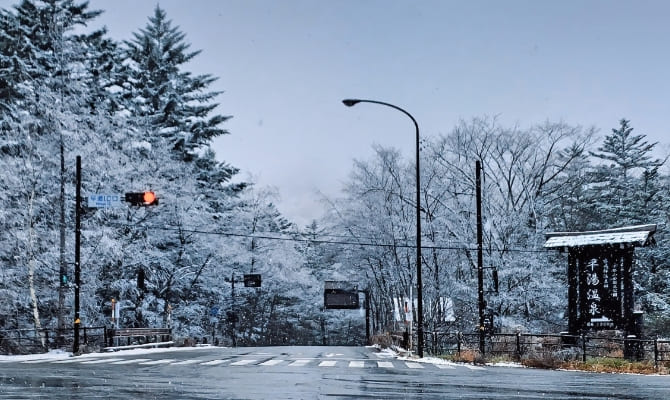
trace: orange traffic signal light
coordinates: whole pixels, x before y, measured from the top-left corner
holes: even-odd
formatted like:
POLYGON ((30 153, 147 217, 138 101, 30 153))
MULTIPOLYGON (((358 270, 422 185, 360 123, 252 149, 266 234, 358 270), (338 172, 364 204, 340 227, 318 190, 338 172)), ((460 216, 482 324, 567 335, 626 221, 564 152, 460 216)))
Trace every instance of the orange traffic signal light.
POLYGON ((144 192, 135 192, 125 193, 125 201, 135 206, 153 206, 158 205, 158 199, 153 191, 146 191, 144 192))
POLYGON ((148 191, 143 193, 143 199, 145 204, 150 205, 151 205, 158 200, 157 199, 155 193, 151 191, 148 191))

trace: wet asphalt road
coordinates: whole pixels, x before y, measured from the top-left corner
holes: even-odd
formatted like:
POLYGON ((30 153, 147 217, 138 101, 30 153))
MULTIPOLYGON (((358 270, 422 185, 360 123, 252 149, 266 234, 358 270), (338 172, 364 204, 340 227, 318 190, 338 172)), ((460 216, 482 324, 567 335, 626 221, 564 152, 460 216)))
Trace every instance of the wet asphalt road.
POLYGON ((347 399, 653 399, 670 399, 670 377, 588 373, 485 366, 481 367, 459 364, 436 365, 392 358, 373 349, 356 347, 299 347, 221 348, 212 347, 187 350, 169 349, 142 354, 122 352, 95 354, 58 360, 0 361, 0 398, 5 399, 347 399))

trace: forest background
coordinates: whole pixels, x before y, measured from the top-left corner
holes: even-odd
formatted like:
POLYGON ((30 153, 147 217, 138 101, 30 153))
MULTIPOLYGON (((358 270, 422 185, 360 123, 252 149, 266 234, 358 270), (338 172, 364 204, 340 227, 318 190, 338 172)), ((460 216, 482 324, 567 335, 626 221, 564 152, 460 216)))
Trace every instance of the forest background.
MULTIPOLYGON (((152 190, 160 197, 158 206, 82 209, 81 317, 83 326, 111 325, 111 298, 120 303, 122 327, 171 326, 179 337, 204 337, 213 333, 229 338, 233 313, 238 344, 360 343, 365 337, 361 312, 323 310, 323 289, 325 280, 349 281, 369 290, 373 333, 403 330, 393 299, 415 294, 415 160, 404 158, 397 149, 376 146, 372 159, 356 161, 339 199, 324 199, 324 216, 301 228, 279 213, 274 192, 250 182, 232 183, 238 169, 216 158, 211 140, 226 134, 226 115, 216 113, 218 93, 208 89, 217 76, 191 74, 186 67, 199 56, 159 6, 129 41, 113 41, 104 30, 85 30, 100 13, 72 0, 27 0, 0 12, 0 170, 0 329, 68 327, 72 325, 75 194, 75 158, 83 157, 82 194, 152 190), (251 273, 262 274, 262 288, 231 287, 231 281, 251 273)), ((546 232, 594 230, 641 224, 657 224, 656 246, 637 249, 634 273, 636 308, 645 312, 646 334, 667 336, 670 331, 670 272, 667 229, 670 212, 670 179, 661 169, 666 160, 655 156, 655 145, 634 132, 632 122, 622 118, 603 139, 594 128, 547 121, 526 128, 502 126, 494 117, 476 117, 458 124, 446 134, 421 138, 421 169, 424 317, 428 330, 474 331, 478 325, 475 208, 475 161, 483 165, 484 254, 487 307, 496 317, 497 330, 548 332, 566 330, 566 255, 542 249, 546 232)))

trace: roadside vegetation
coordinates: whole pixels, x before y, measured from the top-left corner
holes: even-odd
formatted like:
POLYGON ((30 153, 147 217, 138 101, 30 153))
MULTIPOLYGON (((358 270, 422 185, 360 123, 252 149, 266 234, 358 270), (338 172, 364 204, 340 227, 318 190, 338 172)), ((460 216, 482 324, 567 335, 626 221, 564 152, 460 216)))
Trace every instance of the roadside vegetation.
POLYGON ((451 361, 456 362, 479 364, 489 364, 494 365, 503 363, 517 363, 525 367, 544 369, 586 371, 590 372, 609 373, 655 374, 666 375, 670 374, 670 362, 659 363, 657 368, 652 361, 631 361, 621 358, 597 357, 588 359, 584 362, 577 360, 565 360, 556 355, 548 354, 540 354, 525 356, 520 360, 514 357, 503 355, 498 355, 487 357, 481 357, 478 351, 470 350, 466 350, 458 354, 442 356, 441 358, 451 361))

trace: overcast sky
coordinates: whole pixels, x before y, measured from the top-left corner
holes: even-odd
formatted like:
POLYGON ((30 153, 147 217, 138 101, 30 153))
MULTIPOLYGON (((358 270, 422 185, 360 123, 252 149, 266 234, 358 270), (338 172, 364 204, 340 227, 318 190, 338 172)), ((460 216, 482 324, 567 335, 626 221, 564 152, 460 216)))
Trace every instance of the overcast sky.
MULTIPOLYGON (((630 119, 636 134, 644 134, 667 149, 670 96, 670 1, 604 1, 481 1, 245 0, 90 0, 91 8, 106 10, 98 20, 117 39, 129 39, 133 31, 144 28, 158 3, 175 25, 179 26, 194 49, 203 51, 188 68, 197 73, 210 73, 220 78, 212 89, 226 91, 219 99, 220 113, 234 116, 225 126, 232 133, 214 142, 218 157, 241 169, 243 179, 252 174, 261 185, 276 186, 281 196, 280 211, 302 226, 321 215, 317 191, 333 198, 346 180, 354 159, 371 158, 373 144, 398 147, 405 156, 413 160, 414 128, 410 120, 396 110, 368 103, 345 108, 340 100, 355 97, 391 102, 407 110, 417 119, 423 136, 447 133, 462 119, 496 114, 504 124, 527 126, 547 120, 599 127, 601 136, 610 133, 621 118, 630 119)), ((0 0, 4 8, 19 1, 0 0)))

